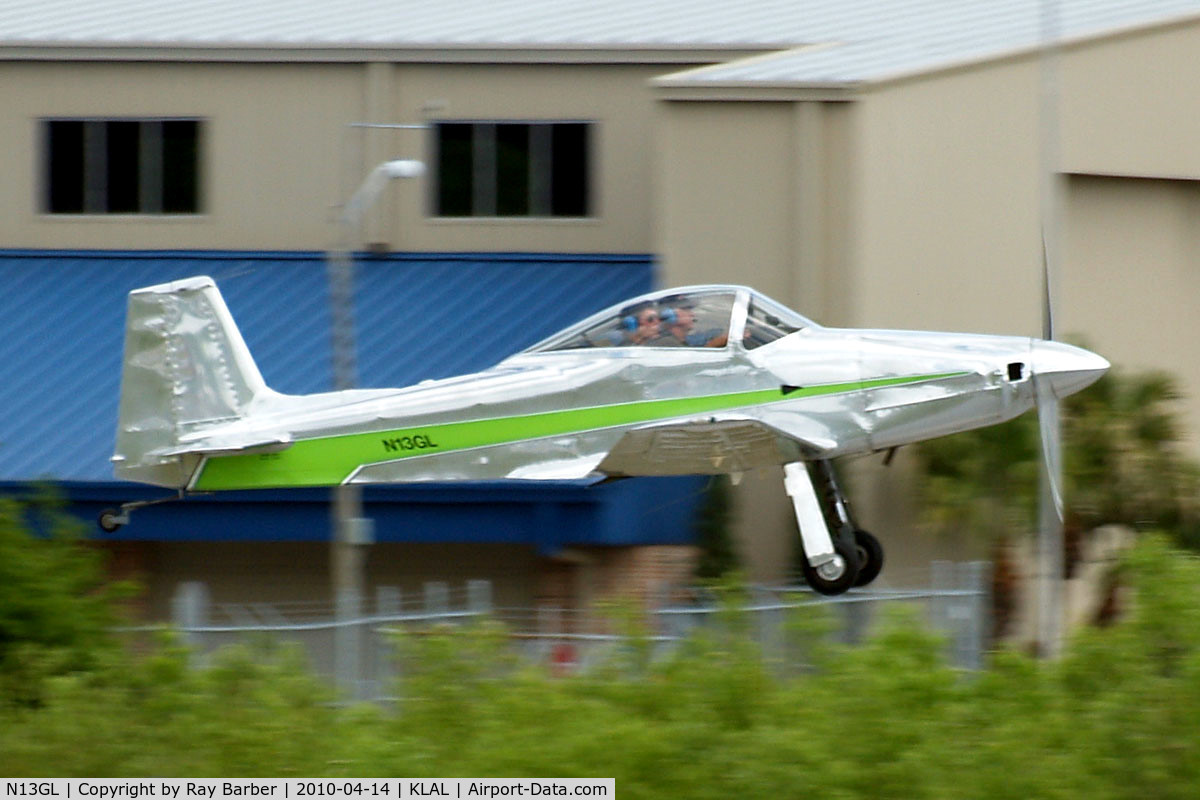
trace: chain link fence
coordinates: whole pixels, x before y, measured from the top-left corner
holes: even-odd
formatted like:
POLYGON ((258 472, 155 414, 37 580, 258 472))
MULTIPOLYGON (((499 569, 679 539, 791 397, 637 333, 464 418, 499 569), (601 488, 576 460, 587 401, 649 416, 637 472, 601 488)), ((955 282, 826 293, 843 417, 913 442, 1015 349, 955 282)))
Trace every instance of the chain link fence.
MULTIPOLYGON (((173 625, 201 658, 222 646, 267 638, 300 644, 315 672, 330 678, 356 699, 379 699, 391 696, 397 681, 396 635, 400 631, 418 632, 434 626, 487 618, 502 622, 516 650, 529 661, 544 664, 559 675, 579 671, 600 663, 629 640, 627 635, 614 631, 612 618, 589 611, 549 607, 511 608, 494 606, 490 581, 469 581, 456 588, 442 582, 426 582, 420 595, 403 595, 395 587, 378 587, 369 614, 365 604, 352 598, 336 607, 358 612, 339 615, 327 604, 212 603, 204 583, 181 583, 173 599, 173 625)), ((946 637, 949 661, 962 669, 980 669, 989 638, 990 596, 990 564, 934 562, 929 587, 910 589, 857 589, 836 597, 823 597, 802 586, 752 586, 738 610, 765 657, 783 662, 796 656, 789 648, 789 623, 813 608, 821 608, 833 626, 832 637, 850 645, 865 640, 884 608, 902 603, 920 608, 932 629, 946 637)), ((685 601, 655 603, 641 619, 653 657, 664 658, 697 630, 713 626, 727 607, 708 592, 696 591, 685 601)))

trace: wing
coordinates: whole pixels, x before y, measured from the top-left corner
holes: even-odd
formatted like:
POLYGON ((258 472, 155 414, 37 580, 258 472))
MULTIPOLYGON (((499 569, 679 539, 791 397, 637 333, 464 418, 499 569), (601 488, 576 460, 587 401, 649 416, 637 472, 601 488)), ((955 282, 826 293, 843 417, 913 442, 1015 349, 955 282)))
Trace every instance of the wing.
POLYGON ((727 414, 687 420, 674 420, 645 426, 629 430, 595 467, 597 471, 612 476, 703 474, 723 474, 817 458, 837 447, 837 442, 824 436, 799 438, 753 417, 727 414))

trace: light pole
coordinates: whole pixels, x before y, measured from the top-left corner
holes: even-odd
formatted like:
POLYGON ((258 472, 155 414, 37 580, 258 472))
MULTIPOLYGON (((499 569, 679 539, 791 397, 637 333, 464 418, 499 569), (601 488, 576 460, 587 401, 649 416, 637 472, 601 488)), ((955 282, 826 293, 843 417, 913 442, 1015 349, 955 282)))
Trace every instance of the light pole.
POLYGON ((419 177, 424 174, 424 165, 421 161, 401 159, 381 163, 372 170, 344 206, 338 220, 338 241, 327 256, 332 322, 333 365, 335 390, 354 389, 357 385, 355 341, 353 318, 353 252, 365 214, 378 198, 390 180, 419 177))
MULTIPOLYGON (((337 622, 334 647, 335 674, 338 684, 357 696, 360 676, 359 659, 361 644, 360 628, 356 622, 362 615, 364 588, 365 547, 374 541, 371 522, 363 516, 360 487, 342 483, 333 492, 333 535, 331 547, 331 578, 337 622)), ((345 204, 338 220, 338 241, 326 255, 331 308, 333 374, 336 391, 356 388, 357 376, 353 305, 354 269, 353 252, 365 214, 392 179, 419 177, 424 174, 424 163, 403 159, 384 162, 375 167, 345 204)))

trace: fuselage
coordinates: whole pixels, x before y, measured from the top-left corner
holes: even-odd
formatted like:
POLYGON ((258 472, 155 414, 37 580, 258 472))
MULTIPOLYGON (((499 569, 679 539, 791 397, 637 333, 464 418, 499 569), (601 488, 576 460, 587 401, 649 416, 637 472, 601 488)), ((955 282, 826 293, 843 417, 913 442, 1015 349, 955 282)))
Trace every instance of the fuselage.
POLYGON ((302 396, 281 395, 267 387, 213 280, 202 276, 136 290, 130 294, 114 467, 119 478, 197 491, 395 482, 518 479, 534 480, 633 475, 710 474, 869 452, 1002 421, 1029 409, 1036 396, 1065 396, 1099 377, 1109 364, 1098 356, 1070 346, 1020 337, 827 329, 743 286, 699 286, 654 293, 608 308, 482 372, 393 390, 354 390, 302 396))
MULTIPOLYGON (((114 465, 118 478, 196 491, 432 481, 581 479, 586 477, 739 473, 757 467, 780 466, 801 533, 806 581, 818 592, 833 595, 872 581, 882 566, 882 546, 854 524, 828 461, 835 457, 871 452, 996 423, 1080 390, 1107 371, 1108 361, 1080 348, 1022 337, 825 328, 743 286, 699 286, 648 294, 602 311, 483 372, 392 390, 351 390, 303 396, 282 395, 268 388, 212 278, 201 276, 134 290, 129 297, 114 465)), ((101 514, 100 525, 110 531, 127 523, 138 501, 101 514)))
MULTIPOLYGON (((697 424, 729 418, 752 421, 797 441, 808 455, 828 458, 880 450, 1011 419, 1035 405, 1034 380, 1047 380, 1061 397, 1098 378, 1109 365, 1102 358, 1080 348, 1022 337, 823 328, 810 322, 750 349, 745 310, 752 296, 748 289, 724 287, 737 295, 725 345, 717 347, 602 346, 533 348, 484 371, 396 390, 365 390, 298 397, 268 396, 245 418, 206 430, 195 439, 224 440, 265 433, 290 442, 289 446, 227 455, 203 455, 196 462, 188 488, 204 490, 422 481, 576 478, 591 474, 627 433, 652 426, 697 424)), ((746 461, 724 462, 705 451, 664 464, 649 452, 643 462, 623 460, 620 474, 713 473, 790 461, 787 452, 763 451, 746 461)))

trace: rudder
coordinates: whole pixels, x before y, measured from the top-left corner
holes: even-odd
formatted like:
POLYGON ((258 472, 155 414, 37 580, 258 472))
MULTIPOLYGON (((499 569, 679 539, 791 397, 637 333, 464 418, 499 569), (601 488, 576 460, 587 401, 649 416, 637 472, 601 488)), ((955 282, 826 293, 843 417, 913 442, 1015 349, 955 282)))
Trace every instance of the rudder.
POLYGON ((181 436, 243 417, 257 400, 273 393, 266 385, 213 279, 205 275, 133 290, 129 295, 115 454, 113 460, 116 477, 178 488, 185 486, 195 464, 195 458, 178 452, 181 436))

